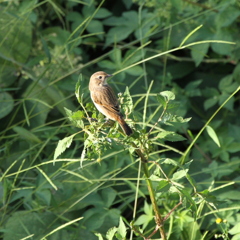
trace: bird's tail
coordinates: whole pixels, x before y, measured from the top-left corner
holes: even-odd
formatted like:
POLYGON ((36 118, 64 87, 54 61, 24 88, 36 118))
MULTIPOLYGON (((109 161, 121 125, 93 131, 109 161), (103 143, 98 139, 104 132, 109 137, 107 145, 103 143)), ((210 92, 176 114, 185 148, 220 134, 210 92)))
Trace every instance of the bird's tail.
POLYGON ((122 118, 119 122, 119 123, 121 127, 125 133, 125 134, 129 136, 130 135, 134 132, 133 131, 122 118))

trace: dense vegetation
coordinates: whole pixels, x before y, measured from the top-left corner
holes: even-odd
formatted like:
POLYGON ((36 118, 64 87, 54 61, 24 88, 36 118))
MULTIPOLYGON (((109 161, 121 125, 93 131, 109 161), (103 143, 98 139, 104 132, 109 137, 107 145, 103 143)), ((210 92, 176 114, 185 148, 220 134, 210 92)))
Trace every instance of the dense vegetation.
POLYGON ((239 93, 240 73, 240 2, 236 0, 141 0, 91 1, 16 0, 0 2, 0 120, 1 144, 0 150, 1 240, 35 239, 74 239, 173 239, 195 240, 206 239, 240 239, 240 155, 240 97, 239 93), (135 133, 130 137, 123 136, 117 124, 109 125, 94 107, 89 96, 88 85, 90 75, 99 70, 114 74, 110 83, 118 94, 122 110, 135 133))

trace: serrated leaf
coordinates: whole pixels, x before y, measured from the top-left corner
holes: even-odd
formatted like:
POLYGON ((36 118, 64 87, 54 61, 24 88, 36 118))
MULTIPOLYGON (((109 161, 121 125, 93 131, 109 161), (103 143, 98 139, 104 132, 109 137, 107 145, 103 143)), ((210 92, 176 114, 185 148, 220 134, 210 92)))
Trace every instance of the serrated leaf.
POLYGON ((110 228, 107 232, 106 235, 107 240, 112 240, 114 236, 117 231, 117 228, 115 227, 110 228))
POLYGON ((65 112, 66 114, 69 118, 72 117, 73 112, 71 110, 64 107, 65 112))
POLYGON ((77 134, 74 134, 61 140, 59 140, 57 147, 55 150, 54 155, 54 160, 58 158, 57 157, 61 155, 67 148, 69 148, 72 142, 74 137, 77 134))
POLYGON ((175 166, 179 166, 179 163, 176 161, 172 159, 168 158, 167 158, 162 162, 166 164, 171 164, 175 166))
POLYGON ((69 119, 74 125, 75 126, 79 128, 82 128, 83 130, 84 126, 84 121, 81 119, 85 117, 85 115, 84 111, 82 111, 78 110, 78 111, 73 113, 69 118, 69 119))
POLYGON ((95 236, 99 237, 98 238, 98 240, 104 240, 101 234, 99 233, 95 233, 95 236))
POLYGON ((165 108, 167 104, 165 97, 159 94, 158 93, 157 98, 158 102, 165 108))
POLYGON ((132 112, 133 108, 133 103, 132 98, 130 94, 129 89, 127 86, 126 89, 123 95, 123 100, 124 98, 122 106, 126 115, 128 115, 132 112))
POLYGON ((126 227, 121 217, 120 217, 118 229, 118 232, 121 237, 121 239, 125 239, 127 231, 126 227))
POLYGON ((218 137, 216 133, 212 127, 208 126, 206 128, 208 134, 212 139, 218 146, 219 147, 221 147, 218 137))
POLYGON ((84 111, 79 110, 75 112, 74 112, 71 117, 73 120, 77 120, 82 119, 85 115, 84 111))
POLYGON ((75 126, 79 128, 83 128, 82 129, 84 128, 84 123, 82 119, 83 117, 84 119, 85 115, 84 111, 78 110, 77 112, 73 112, 70 110, 64 107, 64 109, 68 118, 74 125, 75 126))

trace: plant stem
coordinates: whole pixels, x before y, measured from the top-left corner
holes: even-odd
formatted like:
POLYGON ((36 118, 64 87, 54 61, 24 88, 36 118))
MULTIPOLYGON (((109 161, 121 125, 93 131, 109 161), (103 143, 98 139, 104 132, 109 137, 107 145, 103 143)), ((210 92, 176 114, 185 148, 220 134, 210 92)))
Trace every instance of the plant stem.
POLYGON ((159 211, 157 203, 155 196, 153 187, 152 182, 150 179, 150 175, 148 167, 148 162, 146 158, 142 152, 134 143, 131 144, 135 147, 135 151, 140 158, 142 162, 142 165, 144 173, 146 177, 146 181, 150 197, 153 208, 155 215, 156 229, 160 229, 159 230, 162 240, 166 240, 167 239, 166 236, 163 226, 163 219, 159 211))

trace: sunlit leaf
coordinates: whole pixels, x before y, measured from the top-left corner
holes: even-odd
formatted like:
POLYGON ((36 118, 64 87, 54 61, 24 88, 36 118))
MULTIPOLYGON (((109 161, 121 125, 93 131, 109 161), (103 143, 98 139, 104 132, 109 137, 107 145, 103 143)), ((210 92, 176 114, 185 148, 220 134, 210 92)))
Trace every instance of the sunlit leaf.
POLYGON ((218 146, 219 147, 221 147, 218 137, 216 133, 213 128, 208 125, 206 128, 208 134, 212 139, 218 146))
POLYGON ((57 157, 61 155, 67 148, 69 148, 73 140, 73 139, 76 134, 74 134, 68 137, 63 138, 65 139, 59 140, 59 141, 54 153, 54 160, 58 158, 57 157))

